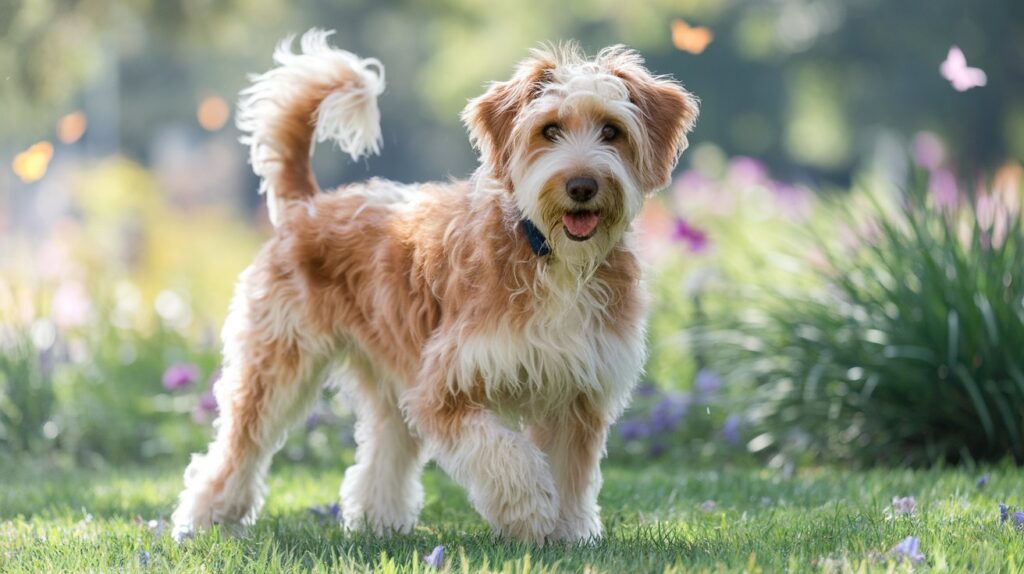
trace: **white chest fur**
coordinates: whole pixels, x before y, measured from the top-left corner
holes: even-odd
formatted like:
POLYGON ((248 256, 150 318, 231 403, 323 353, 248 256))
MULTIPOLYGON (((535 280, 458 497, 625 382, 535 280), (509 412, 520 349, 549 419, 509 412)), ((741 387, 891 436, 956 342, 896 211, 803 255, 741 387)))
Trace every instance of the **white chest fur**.
POLYGON ((465 387, 482 384, 488 399, 500 407, 528 407, 533 412, 567 406, 582 393, 615 411, 619 410, 641 374, 645 357, 644 324, 628 325, 614 324, 615 329, 610 328, 616 318, 609 316, 602 286, 593 283, 572 293, 559 293, 557 297, 545 298, 522 329, 503 324, 491 332, 469 336, 460 342, 450 384, 465 387))

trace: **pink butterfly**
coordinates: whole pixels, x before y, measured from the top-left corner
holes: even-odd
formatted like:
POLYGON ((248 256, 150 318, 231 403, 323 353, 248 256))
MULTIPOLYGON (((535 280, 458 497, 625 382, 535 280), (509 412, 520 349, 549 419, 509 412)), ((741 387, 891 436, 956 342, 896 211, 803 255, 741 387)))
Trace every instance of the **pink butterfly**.
POLYGON ((977 87, 985 86, 987 82, 987 74, 979 68, 968 67, 964 53, 958 46, 954 45, 950 49, 946 58, 940 66, 941 75, 950 82, 954 89, 961 92, 977 87))

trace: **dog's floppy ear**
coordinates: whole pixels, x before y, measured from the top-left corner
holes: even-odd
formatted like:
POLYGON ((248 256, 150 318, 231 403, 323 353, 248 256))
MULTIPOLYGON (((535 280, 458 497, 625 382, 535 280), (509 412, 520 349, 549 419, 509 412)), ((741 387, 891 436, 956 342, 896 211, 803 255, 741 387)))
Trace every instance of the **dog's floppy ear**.
POLYGON ((538 49, 526 60, 519 64, 513 77, 509 81, 492 83, 484 94, 470 101, 462 113, 462 119, 468 128, 471 142, 481 153, 481 159, 491 170, 495 178, 509 186, 509 163, 511 156, 511 138, 517 114, 525 105, 538 96, 556 64, 553 55, 538 49))
POLYGON ((688 145, 687 134, 694 127, 699 111, 699 103, 696 97, 687 91, 677 82, 669 77, 652 75, 644 68, 642 59, 636 52, 620 47, 614 47, 603 52, 600 57, 613 73, 624 81, 631 101, 638 109, 647 133, 647 145, 640 146, 640 175, 644 191, 651 192, 667 187, 671 180, 671 173, 679 157, 688 145))

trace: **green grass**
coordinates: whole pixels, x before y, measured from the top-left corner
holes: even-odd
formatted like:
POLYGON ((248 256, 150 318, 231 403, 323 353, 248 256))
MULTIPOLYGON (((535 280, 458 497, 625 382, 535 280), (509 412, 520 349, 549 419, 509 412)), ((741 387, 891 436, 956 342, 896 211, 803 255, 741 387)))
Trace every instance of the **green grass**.
POLYGON ((886 552, 907 535, 918 536, 927 559, 916 571, 951 572, 1017 572, 1024 569, 1024 533, 998 521, 998 502, 1024 503, 1024 474, 1009 466, 991 469, 991 482, 982 491, 975 487, 976 471, 938 469, 925 471, 879 470, 860 472, 822 468, 802 470, 791 477, 763 469, 702 470, 660 465, 643 468, 607 468, 602 504, 607 536, 599 545, 582 548, 560 545, 532 548, 493 540, 458 488, 436 469, 426 472, 427 502, 416 534, 388 539, 349 535, 309 513, 308 506, 334 502, 342 470, 290 466, 282 461, 272 474, 270 499, 259 521, 244 538, 233 538, 215 530, 181 545, 146 528, 145 520, 167 518, 180 483, 177 469, 130 468, 88 472, 27 465, 0 464, 0 572, 99 572, 122 571, 290 572, 329 571, 424 572, 421 556, 440 543, 447 548, 446 570, 457 572, 534 572, 581 571, 622 573, 711 571, 817 572, 910 571, 911 565, 888 560, 886 552), (918 508, 916 516, 886 519, 886 507, 895 495, 915 495, 918 508), (699 507, 706 500, 716 501, 716 508, 708 513, 699 507), (148 566, 141 565, 140 552, 148 552, 148 566))

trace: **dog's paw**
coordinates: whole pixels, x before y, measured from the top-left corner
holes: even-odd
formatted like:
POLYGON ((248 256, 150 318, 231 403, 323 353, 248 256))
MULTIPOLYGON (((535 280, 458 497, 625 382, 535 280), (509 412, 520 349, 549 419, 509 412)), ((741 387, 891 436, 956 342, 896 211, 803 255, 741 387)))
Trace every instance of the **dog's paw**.
POLYGON ((417 514, 394 512, 375 513, 366 511, 362 509, 343 509, 342 526, 346 532, 369 532, 377 536, 385 536, 393 534, 409 534, 413 532, 417 519, 417 514))
POLYGON ((212 515, 208 512, 198 512, 201 508, 193 493, 187 490, 180 496, 181 502, 172 514, 171 519, 172 524, 171 535, 174 541, 179 543, 192 538, 201 530, 208 528, 212 525, 212 515))
POLYGON ((559 522, 555 530, 548 540, 579 545, 593 545, 599 543, 603 536, 603 527, 599 517, 596 513, 591 515, 584 515, 562 518, 559 522))
POLYGON ((190 524, 175 524, 171 531, 171 536, 174 541, 179 544, 194 537, 196 533, 195 528, 190 524))
POLYGON ((212 489, 198 488, 194 486, 186 488, 179 498, 179 505, 172 514, 171 519, 172 526, 171 536, 177 543, 195 537, 198 533, 219 525, 222 533, 234 537, 243 537, 246 533, 247 527, 255 521, 255 509, 246 497, 226 504, 227 498, 222 494, 213 494, 212 489))
POLYGON ((503 496, 497 501, 497 510, 492 517, 491 521, 494 532, 498 536, 541 546, 550 538, 558 526, 559 498, 552 479, 547 472, 543 472, 520 484, 508 484, 503 496))
POLYGON ((391 489, 380 489, 380 477, 374 476, 367 472, 367 467, 356 465, 347 470, 340 492, 341 506, 341 524, 344 530, 351 532, 370 532, 378 536, 394 534, 408 534, 413 532, 423 505, 424 491, 417 478, 412 477, 391 489))
MULTIPOLYGON (((196 537, 199 532, 205 530, 209 530, 214 526, 206 526, 199 528, 187 523, 183 523, 174 525, 171 531, 171 536, 174 541, 179 544, 196 537)), ((215 526, 220 528, 221 533, 227 537, 238 538, 244 538, 248 532, 248 526, 239 522, 227 522, 223 524, 214 523, 215 526)))

